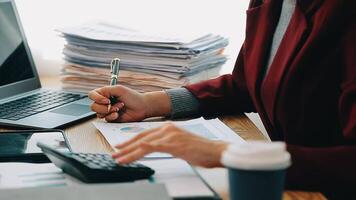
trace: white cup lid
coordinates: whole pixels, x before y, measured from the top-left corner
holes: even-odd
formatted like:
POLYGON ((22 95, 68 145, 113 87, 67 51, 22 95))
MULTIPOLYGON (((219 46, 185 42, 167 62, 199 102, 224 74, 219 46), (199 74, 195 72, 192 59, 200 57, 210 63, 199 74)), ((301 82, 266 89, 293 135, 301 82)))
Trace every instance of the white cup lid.
POLYGON ((281 142, 266 142, 255 141, 239 144, 231 144, 223 154, 221 160, 222 164, 229 168, 233 168, 247 170, 277 170, 284 169, 288 168, 291 164, 291 158, 290 154, 286 151, 286 147, 285 143, 281 142))

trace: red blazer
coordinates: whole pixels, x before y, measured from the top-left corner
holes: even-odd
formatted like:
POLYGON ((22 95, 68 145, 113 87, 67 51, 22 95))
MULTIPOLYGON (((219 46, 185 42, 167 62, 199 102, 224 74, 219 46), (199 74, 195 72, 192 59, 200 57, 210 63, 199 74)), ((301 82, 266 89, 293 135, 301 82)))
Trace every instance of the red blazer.
POLYGON ((204 116, 210 116, 218 113, 232 114, 230 113, 258 112, 272 140, 284 140, 292 156, 293 166, 288 170, 287 183, 288 188, 332 191, 337 187, 356 186, 356 76, 356 11, 355 0, 297 0, 296 10, 265 80, 264 75, 271 46, 272 37, 280 16, 282 0, 252 0, 247 11, 246 38, 238 57, 232 74, 222 76, 218 78, 186 86, 198 99, 201 105, 201 110, 204 116))

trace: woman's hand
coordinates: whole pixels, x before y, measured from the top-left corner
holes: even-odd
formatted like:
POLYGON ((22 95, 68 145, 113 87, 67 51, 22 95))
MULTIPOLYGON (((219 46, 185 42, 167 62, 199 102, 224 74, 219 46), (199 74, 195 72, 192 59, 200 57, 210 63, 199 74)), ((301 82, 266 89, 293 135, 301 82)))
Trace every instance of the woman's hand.
POLYGON ((152 152, 159 152, 168 153, 174 156, 185 160, 194 165, 205 167, 220 167, 221 165, 220 160, 222 152, 226 149, 227 143, 209 140, 190 133, 170 123, 168 123, 161 127, 149 130, 142 133, 130 140, 115 147, 119 149, 118 153, 113 153, 112 157, 118 161, 116 162, 123 164, 132 162, 139 159, 152 152))
POLYGON ((108 86, 100 88, 94 90, 89 93, 89 98, 95 102, 91 105, 91 109, 97 113, 98 118, 104 118, 110 122, 125 122, 140 121, 144 119, 149 117, 162 116, 166 116, 170 114, 171 110, 170 100, 167 94, 163 91, 159 92, 141 93, 135 91, 126 87, 117 85, 119 86, 108 86), (118 99, 118 103, 112 106, 108 112, 108 107, 110 103, 109 96, 114 96, 118 99))

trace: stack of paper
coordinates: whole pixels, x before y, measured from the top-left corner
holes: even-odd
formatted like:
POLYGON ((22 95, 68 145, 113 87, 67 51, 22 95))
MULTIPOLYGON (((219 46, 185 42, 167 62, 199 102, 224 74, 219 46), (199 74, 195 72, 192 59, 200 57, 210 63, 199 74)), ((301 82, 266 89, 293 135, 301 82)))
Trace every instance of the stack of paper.
POLYGON ((193 39, 191 38, 185 39, 169 38, 140 32, 104 23, 92 23, 79 26, 61 29, 60 31, 67 42, 64 48, 63 52, 66 63, 63 68, 62 76, 63 88, 86 91, 109 84, 110 67, 110 63, 112 59, 117 57, 121 59, 120 66, 119 84, 121 84, 140 91, 151 91, 177 87, 203 79, 211 78, 212 76, 216 76, 220 66, 226 62, 227 58, 222 53, 224 49, 228 44, 228 40, 222 36, 210 34, 193 39))

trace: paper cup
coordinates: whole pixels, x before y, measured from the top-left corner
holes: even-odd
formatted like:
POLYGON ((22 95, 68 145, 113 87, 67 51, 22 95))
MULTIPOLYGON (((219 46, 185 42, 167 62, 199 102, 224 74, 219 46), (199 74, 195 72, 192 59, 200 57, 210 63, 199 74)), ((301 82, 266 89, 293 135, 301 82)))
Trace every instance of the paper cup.
POLYGON ((233 200, 281 200, 284 188, 284 183, 286 170, 291 164, 290 154, 286 150, 285 144, 281 142, 275 142, 271 143, 263 142, 249 142, 242 144, 230 145, 227 150, 223 153, 222 162, 228 169, 229 177, 230 199, 233 200))

